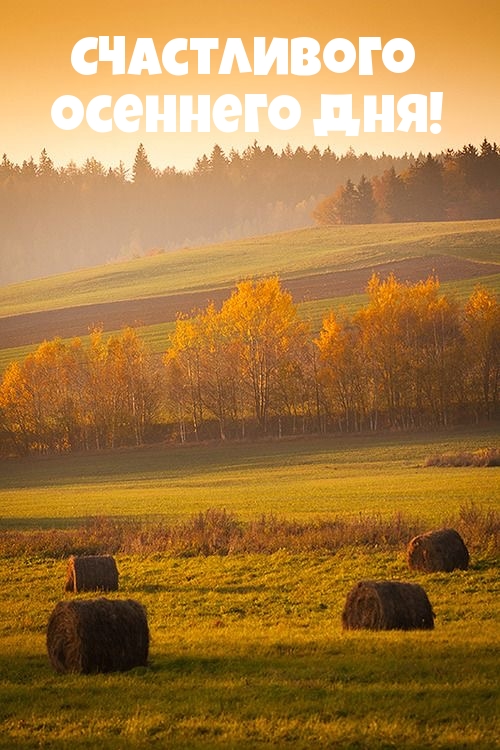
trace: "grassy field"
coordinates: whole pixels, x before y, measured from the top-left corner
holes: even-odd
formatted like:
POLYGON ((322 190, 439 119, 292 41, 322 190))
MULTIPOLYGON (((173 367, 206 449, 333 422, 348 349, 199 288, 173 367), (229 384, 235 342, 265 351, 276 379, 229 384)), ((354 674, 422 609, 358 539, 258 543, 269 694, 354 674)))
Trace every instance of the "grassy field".
MULTIPOLYGON (((46 655, 45 632, 48 618, 57 601, 73 596, 64 593, 65 559, 29 554, 0 558, 0 748, 99 748, 115 750, 130 748, 313 748, 494 748, 498 734, 498 651, 500 622, 498 560, 490 550, 475 546, 469 570, 427 575, 408 571, 404 549, 358 545, 331 552, 320 551, 178 557, 161 554, 117 554, 121 592, 108 596, 138 599, 147 609, 151 638, 149 665, 119 675, 56 675, 46 655), (434 631, 343 632, 340 616, 350 587, 363 579, 401 580, 423 584, 437 617, 434 631)), ((429 435, 360 437, 161 448, 11 461, 1 464, 0 499, 2 532, 65 528, 92 514, 144 519, 158 516, 177 521, 205 508, 222 506, 246 519, 272 512, 300 520, 404 512, 436 525, 456 514, 461 505, 473 502, 485 509, 498 507, 498 469, 424 468, 425 458, 437 452, 470 450, 495 444, 494 431, 429 435)))
POLYGON ((341 437, 249 443, 153 447, 145 449, 16 460, 1 463, 0 491, 1 525, 6 528, 67 525, 86 516, 105 515, 147 518, 161 516, 170 521, 213 507, 224 508, 247 519, 263 513, 273 513, 297 519, 363 513, 389 515, 399 511, 422 518, 431 524, 455 514, 460 506, 473 501, 485 507, 494 507, 499 498, 495 470, 423 467, 430 454, 469 450, 496 445, 498 436, 493 431, 479 431, 474 434, 460 432, 431 436, 407 435, 341 437))
POLYGON ((468 571, 424 576, 409 572, 402 555, 348 548, 335 555, 285 553, 184 559, 119 557, 120 593, 108 596, 134 599, 146 606, 151 638, 149 666, 118 675, 56 675, 51 668, 45 649, 45 629, 51 610, 64 595, 65 565, 63 561, 7 560, 0 567, 0 599, 3 614, 0 629, 0 747, 19 748, 173 748, 191 750, 213 748, 409 748, 495 748, 498 735, 498 630, 500 622, 498 572, 491 562, 476 558, 468 571), (436 614, 435 631, 343 632, 339 622, 347 593, 354 584, 366 578, 403 580, 423 584, 436 614))
POLYGON ((264 236, 205 247, 172 251, 158 256, 100 267, 4 287, 0 293, 0 317, 33 311, 55 309, 70 306, 171 294, 177 292, 211 289, 233 284, 243 278, 256 275, 277 274, 284 279, 330 271, 351 269, 418 256, 442 254, 484 262, 499 262, 500 220, 480 221, 417 223, 314 228, 264 236))

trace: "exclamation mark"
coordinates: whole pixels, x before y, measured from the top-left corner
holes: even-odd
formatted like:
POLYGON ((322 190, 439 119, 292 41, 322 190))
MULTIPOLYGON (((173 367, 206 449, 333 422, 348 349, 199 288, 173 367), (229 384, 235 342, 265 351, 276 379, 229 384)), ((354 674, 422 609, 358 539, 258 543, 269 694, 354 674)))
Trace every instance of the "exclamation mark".
MULTIPOLYGON (((441 120, 442 112, 443 92, 430 92, 430 120, 441 120)), ((430 126, 430 133, 437 134, 441 132, 441 124, 438 122, 433 122, 430 126)))

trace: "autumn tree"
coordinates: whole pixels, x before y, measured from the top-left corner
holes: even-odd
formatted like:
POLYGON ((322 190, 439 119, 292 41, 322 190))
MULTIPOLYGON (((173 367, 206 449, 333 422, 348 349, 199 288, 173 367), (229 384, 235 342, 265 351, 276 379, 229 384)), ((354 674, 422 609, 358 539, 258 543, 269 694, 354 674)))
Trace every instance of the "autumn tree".
POLYGON ((216 310, 214 305, 210 303, 203 317, 204 342, 203 355, 204 377, 203 389, 205 406, 217 421, 220 439, 226 439, 230 425, 241 423, 244 413, 241 384, 238 368, 239 347, 231 337, 226 316, 216 310))
POLYGON ((337 193, 326 197, 317 204, 313 210, 312 215, 317 224, 321 226, 331 226, 338 223, 337 204, 337 193))
POLYGON ((475 408, 477 419, 481 415, 489 419, 498 413, 498 404, 500 381, 500 306, 496 297, 491 291, 479 286, 474 290, 465 307, 463 328, 467 345, 466 350, 468 398, 475 408))
POLYGON ((369 304, 356 315, 355 320, 361 331, 360 343, 363 353, 364 365, 375 385, 375 406, 386 414, 389 422, 392 426, 398 426, 400 421, 402 398, 406 386, 408 369, 401 355, 401 350, 398 346, 401 339, 401 318, 399 314, 401 306, 403 289, 393 275, 383 282, 378 276, 373 275, 368 285, 369 304))
POLYGON ((211 303, 206 311, 189 318, 182 317, 178 319, 173 333, 170 337, 170 345, 164 359, 167 370, 167 390, 171 409, 176 413, 182 439, 186 438, 185 421, 191 422, 196 439, 200 438, 205 417, 217 420, 220 438, 225 440, 229 421, 238 420, 238 380, 237 363, 227 333, 225 320, 211 303))
POLYGON ((111 447, 131 443, 139 444, 144 441, 146 428, 151 425, 158 407, 161 393, 160 374, 144 344, 130 328, 105 340, 100 331, 93 332, 86 347, 79 338, 66 343, 59 339, 44 342, 20 363, 14 363, 8 367, 0 385, 0 411, 4 432, 8 437, 11 446, 16 453, 65 451, 81 449, 111 447))
POLYGON ((345 185, 341 185, 333 194, 322 201, 313 212, 313 216, 318 223, 323 225, 344 224, 353 224, 357 223, 359 218, 358 203, 359 196, 356 187, 352 181, 348 179, 345 185))
POLYGON ((108 397, 113 406, 112 423, 114 433, 122 443, 133 440, 137 446, 144 442, 146 427, 152 423, 158 406, 161 392, 160 370, 156 366, 144 342, 132 328, 126 328, 121 334, 112 336, 106 342, 106 381, 108 388, 108 397))
POLYGON ((414 398, 412 406, 419 418, 427 409, 433 424, 445 426, 450 423, 461 399, 460 395, 463 370, 463 338, 460 326, 460 316, 458 302, 451 296, 442 294, 437 280, 432 278, 409 287, 407 306, 406 339, 407 358, 411 374, 410 382, 414 398))
POLYGON ((211 304, 204 312, 190 318, 178 319, 165 359, 171 403, 187 405, 195 436, 199 436, 203 423, 207 418, 217 420, 220 438, 225 438, 229 426, 243 434, 246 419, 252 417, 264 433, 268 430, 270 416, 279 416, 283 409, 296 416, 304 406, 303 369, 305 353, 309 344, 306 324, 300 320, 290 294, 282 290, 278 279, 274 277, 257 281, 242 281, 218 312, 211 304))
POLYGON ((364 362, 374 380, 379 407, 385 414, 390 425, 408 428, 427 417, 435 424, 447 424, 458 401, 458 389, 461 377, 460 354, 462 343, 459 321, 459 309, 456 301, 440 293, 438 280, 432 278, 414 285, 400 283, 392 274, 384 281, 374 274, 368 285, 369 303, 354 317, 362 332, 364 362))
POLYGON ((14 362, 5 373, 0 390, 0 404, 7 422, 9 432, 14 444, 21 452, 36 451, 64 451, 80 445, 81 431, 78 421, 77 406, 78 395, 72 377, 74 370, 74 348, 76 344, 69 346, 59 339, 43 342, 43 343, 20 364, 14 362))
POLYGON ((267 432, 270 413, 279 383, 280 377, 291 362, 299 361, 297 355, 307 333, 307 326, 299 317, 290 293, 282 290, 277 276, 261 280, 240 282, 231 296, 223 305, 221 313, 227 323, 228 335, 239 353, 239 372, 243 383, 251 395, 256 420, 263 432, 267 432))
POLYGON ((374 220, 376 208, 372 183, 363 174, 357 186, 349 179, 332 194, 319 203, 313 211, 313 217, 319 225, 370 223, 374 220))
POLYGON ((323 400, 328 412, 340 431, 361 430, 364 425, 364 420, 370 409, 369 383, 361 349, 360 328, 348 316, 341 319, 332 311, 325 319, 321 330, 316 342, 320 355, 318 378, 322 391, 323 400))
POLYGON ((3 376, 0 386, 0 420, 1 428, 4 438, 4 445, 20 455, 27 455, 32 448, 36 432, 36 425, 34 409, 34 395, 29 382, 20 363, 14 361, 7 368, 3 376))

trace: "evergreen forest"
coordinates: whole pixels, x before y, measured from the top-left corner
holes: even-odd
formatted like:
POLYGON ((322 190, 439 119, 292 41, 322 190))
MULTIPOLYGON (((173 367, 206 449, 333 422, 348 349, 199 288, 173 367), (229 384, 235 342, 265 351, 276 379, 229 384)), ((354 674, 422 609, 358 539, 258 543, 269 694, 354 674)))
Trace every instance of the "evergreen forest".
POLYGON ((436 155, 356 155, 352 149, 340 156, 331 148, 285 148, 279 153, 256 142, 241 153, 233 149, 228 155, 216 144, 210 154, 198 158, 192 171, 184 172, 171 167, 160 169, 151 164, 143 144, 138 147, 133 166, 109 167, 90 157, 80 167, 72 162, 58 169, 46 151, 17 165, 5 153, 0 164, 0 253, 2 260, 0 283, 4 284, 181 248, 320 224, 496 218, 500 216, 500 149, 486 140, 478 147, 471 145, 436 155))

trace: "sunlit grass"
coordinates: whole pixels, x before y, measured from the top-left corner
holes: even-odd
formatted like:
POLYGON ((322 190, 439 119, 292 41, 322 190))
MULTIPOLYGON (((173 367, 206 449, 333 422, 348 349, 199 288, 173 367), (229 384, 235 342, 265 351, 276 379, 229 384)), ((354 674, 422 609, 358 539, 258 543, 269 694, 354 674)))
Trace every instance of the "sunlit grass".
POLYGON ((431 455, 458 450, 467 451, 494 446, 497 441, 496 432, 475 432, 428 435, 346 437, 183 447, 172 446, 114 452, 60 456, 3 462, 0 480, 1 524, 5 527, 46 525, 56 522, 63 524, 88 515, 131 516, 162 516, 172 521, 211 507, 223 507, 245 519, 270 512, 296 518, 379 513, 389 516, 398 511, 429 520, 452 515, 464 504, 475 502, 486 508, 495 506, 498 496, 498 481, 494 469, 424 467, 425 461, 431 455))
POLYGON ((476 560, 468 571, 426 576, 408 571, 402 554, 349 549, 335 555, 293 555, 285 553, 185 559, 118 557, 120 592, 110 597, 134 598, 146 606, 151 635, 150 666, 122 674, 80 676, 54 674, 45 651, 45 626, 55 603, 64 597, 65 561, 6 561, 0 569, 0 598, 3 614, 0 632, 0 747, 117 748, 169 747, 182 748, 354 748, 493 748, 498 734, 498 580, 494 566, 476 560), (368 578, 409 580, 424 586, 437 616, 435 631, 343 633, 340 618, 347 592, 357 581, 368 578))
POLYGON ((448 254, 485 262, 499 260, 500 234, 500 220, 418 223, 309 228, 203 247, 169 251, 163 255, 74 272, 43 279, 15 284, 3 288, 0 293, 0 316, 86 304, 161 295, 184 291, 208 289, 235 284, 239 280, 255 275, 278 274, 285 280, 300 275, 355 268, 412 257, 433 254, 448 254))
MULTIPOLYGON (((0 559, 0 748, 110 749, 164 747, 204 750, 208 748, 408 748, 412 750, 459 747, 472 750, 494 748, 498 732, 499 579, 497 561, 481 543, 475 545, 469 570, 426 575, 407 569, 404 543, 397 549, 343 545, 336 553, 323 551, 171 557, 158 553, 117 556, 121 589, 109 597, 137 599, 146 607, 151 636, 149 666, 118 675, 55 675, 46 655, 45 630, 52 609, 65 595, 66 560, 28 554, 0 559), (349 589, 363 579, 405 580, 423 585, 437 617, 434 631, 396 632, 342 632, 341 614, 349 589)), ((440 525, 464 502, 491 509, 498 506, 498 469, 423 467, 429 454, 490 446, 497 439, 494 430, 426 435, 395 435, 159 448, 5 461, 0 479, 0 504, 3 529, 71 527, 77 517, 105 514, 141 518, 158 514, 178 521, 216 503, 246 519, 272 511, 307 521, 334 513, 351 518, 359 514, 404 512, 440 525)))

